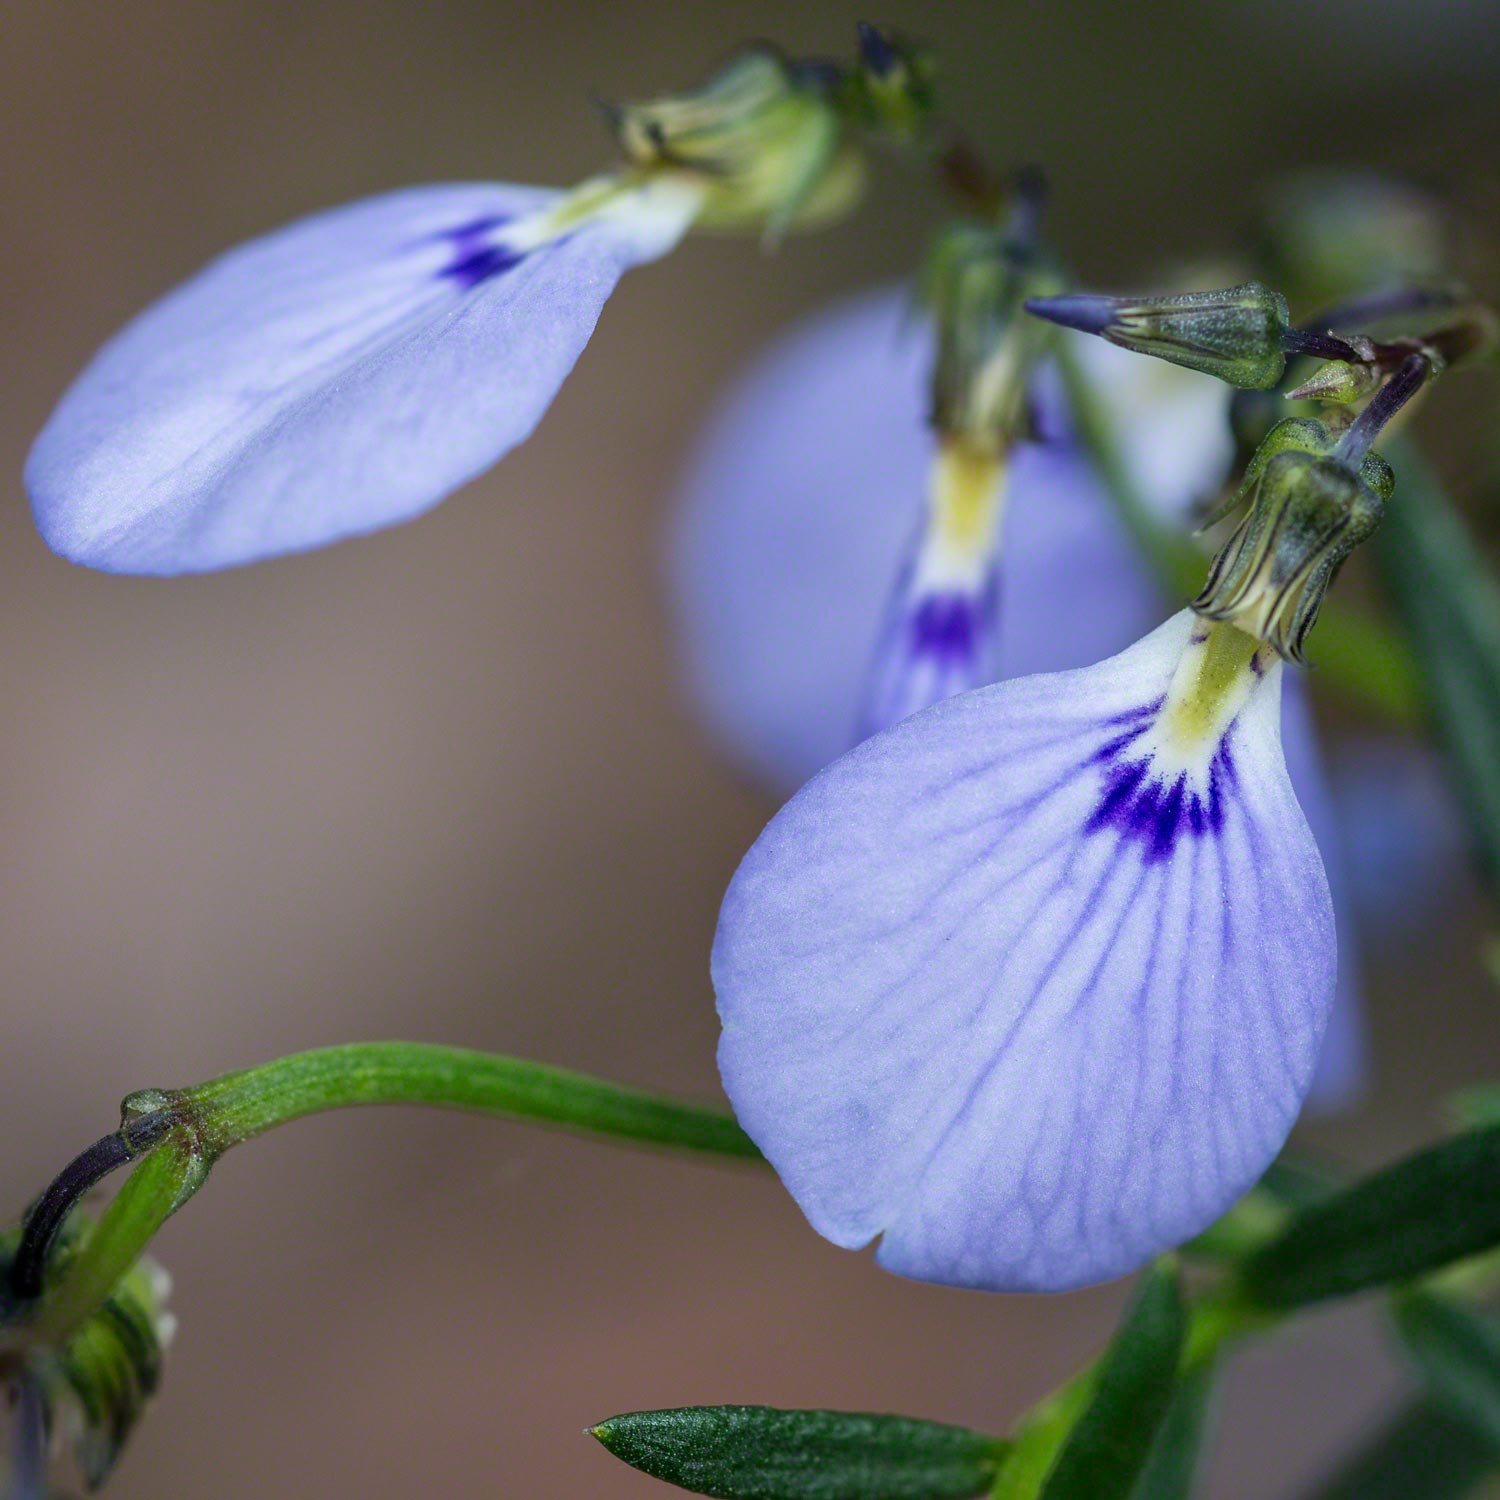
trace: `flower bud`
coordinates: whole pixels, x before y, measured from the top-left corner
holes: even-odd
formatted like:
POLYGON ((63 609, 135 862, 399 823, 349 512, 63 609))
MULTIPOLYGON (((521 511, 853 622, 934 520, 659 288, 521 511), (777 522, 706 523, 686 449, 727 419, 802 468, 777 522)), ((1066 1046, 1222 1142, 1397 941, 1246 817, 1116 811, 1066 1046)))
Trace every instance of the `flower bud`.
POLYGON ((934 320, 939 338, 930 419, 941 433, 962 437, 978 449, 993 450, 1017 438, 1025 418, 1027 382, 1034 364, 1044 347, 1043 329, 1034 321, 1020 316, 1026 297, 1058 285, 1061 279, 1050 256, 1033 238, 1016 236, 996 227, 962 223, 949 227, 936 241, 924 269, 921 295, 934 320))
POLYGON ((1213 292, 1134 298, 1073 294, 1034 300, 1026 304, 1030 312, 1060 325, 1100 335, 1113 344, 1214 376, 1238 388, 1266 389, 1280 381, 1285 365, 1283 342, 1290 323, 1286 298, 1256 281, 1213 292))
MULTIPOLYGON (((1376 529, 1394 482, 1390 468, 1378 455, 1368 454, 1357 471, 1338 460, 1298 446, 1310 436, 1304 431, 1282 433, 1279 427, 1267 442, 1281 434, 1280 444, 1266 461, 1255 466, 1254 493, 1249 513, 1216 558, 1204 588, 1191 607, 1202 616, 1231 623, 1293 661, 1304 662, 1303 648, 1327 587, 1348 555, 1376 529)), ((1302 423, 1299 430, 1320 425, 1302 423)))
POLYGON ((1382 376, 1377 366, 1369 362, 1353 363, 1342 360, 1332 360, 1325 363, 1306 381, 1286 393, 1287 400, 1310 400, 1339 405, 1351 405, 1371 395, 1380 384, 1382 376))
POLYGON ((610 108, 610 118, 621 148, 636 167, 648 171, 682 171, 707 187, 698 226, 710 229, 741 229, 761 224, 772 239, 791 228, 816 224, 842 215, 856 200, 864 179, 863 159, 849 140, 836 98, 845 86, 847 72, 834 65, 792 63, 770 46, 756 45, 733 58, 702 90, 610 108))

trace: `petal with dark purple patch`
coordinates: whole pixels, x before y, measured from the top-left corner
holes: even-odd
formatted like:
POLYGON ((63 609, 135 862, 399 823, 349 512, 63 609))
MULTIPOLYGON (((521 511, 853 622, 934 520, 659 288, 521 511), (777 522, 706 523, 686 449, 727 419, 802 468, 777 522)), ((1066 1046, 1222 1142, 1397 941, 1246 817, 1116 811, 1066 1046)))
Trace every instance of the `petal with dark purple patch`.
POLYGON ((669 193, 641 193, 562 237, 523 252, 516 227, 560 201, 551 190, 481 184, 413 188, 316 215, 227 253, 139 316, 102 349, 60 402, 30 454, 26 476, 37 524, 51 547, 76 562, 118 572, 169 573, 213 569, 316 546, 411 518, 486 468, 530 434, 581 352, 621 271, 670 249, 691 219, 691 206, 669 193))
POLYGON ((813 780, 772 821, 735 876, 722 909, 712 968, 724 1027, 720 1068, 738 1114, 820 1233, 851 1248, 882 1234, 881 1263, 919 1279, 998 1289, 1062 1289, 1122 1275, 1207 1226, 1257 1179, 1283 1143, 1311 1079, 1336 977, 1332 914, 1321 862, 1282 765, 1278 728, 1279 670, 1259 681, 1228 731, 1235 774, 1223 784, 1220 826, 1209 835, 1174 837, 1156 858, 1115 829, 1088 831, 1108 787, 1100 753, 1164 694, 1191 630, 1184 613, 1121 655, 1087 670, 1021 679, 949 700, 866 742, 813 780))

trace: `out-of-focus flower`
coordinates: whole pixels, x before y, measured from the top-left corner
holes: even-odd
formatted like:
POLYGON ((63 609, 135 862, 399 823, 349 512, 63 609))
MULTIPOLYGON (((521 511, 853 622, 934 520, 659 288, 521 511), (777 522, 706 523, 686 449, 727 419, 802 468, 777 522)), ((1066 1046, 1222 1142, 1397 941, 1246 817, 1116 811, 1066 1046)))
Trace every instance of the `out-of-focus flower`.
POLYGON ((1336 982, 1333 913, 1320 857, 1281 760, 1279 657, 1238 630, 1182 612, 1125 652, 1091 668, 1016 679, 948 700, 863 743, 812 780, 774 818, 734 876, 721 913, 712 966, 723 1026, 720 1066, 737 1113, 820 1233, 849 1248, 883 1235, 878 1258, 890 1269, 927 1280, 1005 1290, 1059 1290, 1120 1275, 1205 1228, 1254 1183, 1284 1142, 1311 1080, 1336 982))
POLYGON ((615 109, 611 114, 626 165, 568 192, 489 183, 425 187, 386 195, 308 218, 227 254, 142 314, 102 349, 64 397, 31 451, 26 476, 37 523, 49 545, 72 560, 116 572, 170 573, 218 568, 323 544, 413 517, 488 467, 530 434, 583 349, 620 274, 669 251, 690 227, 758 229, 771 237, 843 211, 857 194, 863 174, 855 127, 910 131, 912 113, 895 110, 890 92, 908 88, 920 116, 926 76, 891 63, 906 55, 866 27, 857 65, 793 64, 765 46, 747 50, 699 92, 615 109), (856 86, 878 64, 878 99, 856 86))
MULTIPOLYGON (((883 290, 841 303, 778 342, 727 397, 689 465, 671 543, 670 578, 692 695, 726 752, 771 787, 787 793, 852 746, 860 736, 864 695, 892 591, 922 523, 937 440, 925 422, 934 345, 929 329, 900 290, 883 290)), ((1012 453, 1003 540, 1003 583, 996 600, 997 675, 1004 677, 1075 667, 1121 650, 1160 617, 1160 600, 1082 456, 1066 443, 1023 443, 1012 453)))

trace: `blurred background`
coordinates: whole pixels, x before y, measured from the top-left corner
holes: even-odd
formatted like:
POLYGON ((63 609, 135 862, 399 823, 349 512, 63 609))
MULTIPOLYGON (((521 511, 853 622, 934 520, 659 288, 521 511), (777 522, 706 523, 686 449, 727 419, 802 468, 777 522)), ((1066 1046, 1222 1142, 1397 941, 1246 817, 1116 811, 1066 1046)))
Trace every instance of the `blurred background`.
MULTIPOLYGON (((799 53, 845 53, 862 16, 925 34, 940 48, 946 102, 999 161, 1040 160, 1055 184, 1050 228, 1087 285, 1126 285, 1159 260, 1220 249, 1271 174, 1322 161, 1404 169, 1450 192, 1489 244, 1500 236, 1499 30, 1492 4, 1261 0, 1232 6, 954 3, 870 13, 845 4, 304 0, 299 5, 8 0, 0 58, 0 280, 3 284, 0 729, 0 1207, 16 1214, 71 1153, 113 1125, 117 1098, 333 1041, 402 1036, 512 1051, 707 1100, 718 1099, 707 953, 722 886, 770 809, 716 757, 680 703, 659 580, 660 537, 677 469, 716 391, 775 330, 842 290, 907 272, 940 206, 917 172, 890 162, 862 216, 766 258, 745 242, 702 241, 626 281, 536 439, 423 521, 364 540, 239 572, 167 582, 90 575, 54 559, 32 533, 19 476, 30 438, 101 338, 219 249, 310 210, 410 182, 483 178, 568 184, 611 158, 590 94, 625 98, 693 84, 741 38, 764 35, 799 53)), ((1085 1357, 1113 1324, 1120 1287, 1051 1299, 996 1298, 907 1284, 819 1241, 772 1178, 448 1115, 384 1112, 311 1119, 231 1156, 159 1241, 182 1324, 163 1395, 115 1476, 119 1500, 154 1495, 666 1494, 585 1439, 584 1425, 626 1408, 725 1401, 883 1409, 1002 1428, 1085 1357)), ((1373 1163, 1433 1134, 1442 1093, 1500 1066, 1477 897, 1462 890, 1444 929, 1369 966, 1376 1077, 1364 1108, 1306 1128, 1308 1148, 1373 1163)), ((1401 1396, 1372 1317, 1354 1307, 1238 1361, 1228 1386, 1212 1495, 1289 1496, 1401 1396)), ((1478 496, 1474 458, 1494 424, 1495 388, 1477 377, 1444 388, 1435 417, 1450 480, 1478 496)))

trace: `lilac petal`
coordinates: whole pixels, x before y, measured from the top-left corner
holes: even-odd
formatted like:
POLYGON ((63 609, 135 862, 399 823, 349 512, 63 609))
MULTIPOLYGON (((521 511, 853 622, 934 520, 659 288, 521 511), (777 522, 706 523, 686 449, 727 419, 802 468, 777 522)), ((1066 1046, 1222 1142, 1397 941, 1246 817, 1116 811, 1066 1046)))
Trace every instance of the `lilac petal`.
POLYGON ((1123 1274, 1204 1228, 1256 1180, 1283 1143, 1313 1072, 1335 980, 1333 920, 1322 863, 1284 771, 1278 733, 1279 670, 1260 680, 1212 756, 1185 785, 1131 769, 1193 627, 1185 611, 1120 656, 1081 671, 1024 678, 949 700, 864 743, 811 782, 774 818, 733 879, 721 915, 712 964, 724 1029, 719 1062, 737 1113, 820 1233, 849 1248, 884 1234, 880 1258, 890 1269, 926 1280, 996 1289, 1059 1290, 1123 1274))
MULTIPOLYGON (((925 420, 933 339, 901 290, 886 288, 842 303, 775 343, 730 395, 701 443, 684 480, 669 565, 693 699, 728 752, 760 778, 785 791, 797 786, 861 738, 864 702, 890 599, 919 530, 935 444, 925 420)), ((1066 448, 1031 444, 1014 455, 1003 530, 996 672, 1014 674, 1081 666, 1125 647, 1159 617, 1158 596, 1082 457, 1066 448)))
POLYGON ((864 739, 933 704, 961 692, 989 684, 998 678, 1000 580, 992 562, 971 587, 930 590, 914 584, 909 570, 898 585, 883 632, 874 652, 874 674, 853 740, 864 739))
POLYGON ((531 432, 581 352, 621 271, 670 249, 691 219, 691 205, 663 185, 528 253, 514 247, 517 224, 560 200, 554 191, 505 185, 436 185, 401 191, 318 214, 229 252, 143 313, 104 347, 64 397, 31 451, 26 476, 37 523, 49 545, 74 561, 111 571, 165 574, 213 569, 316 546, 413 517, 489 466, 531 432))

